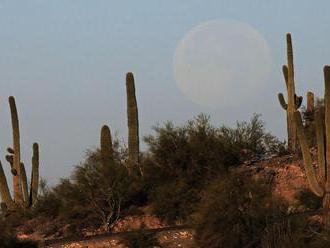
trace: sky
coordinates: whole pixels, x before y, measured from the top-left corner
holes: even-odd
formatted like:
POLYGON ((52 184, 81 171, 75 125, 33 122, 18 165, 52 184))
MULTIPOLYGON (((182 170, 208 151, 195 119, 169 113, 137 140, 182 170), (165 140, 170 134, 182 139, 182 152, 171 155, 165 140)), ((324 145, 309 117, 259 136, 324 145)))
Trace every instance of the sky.
MULTIPOLYGON (((40 175, 53 185, 62 177, 68 177, 74 166, 83 160, 87 149, 94 149, 98 146, 100 129, 103 124, 108 124, 121 140, 126 141, 127 137, 126 113, 125 72, 132 71, 135 76, 140 122, 140 137, 152 133, 152 126, 171 120, 178 125, 202 112, 210 115, 214 125, 234 125, 237 120, 247 120, 255 113, 261 113, 269 131, 283 139, 285 138, 285 114, 277 101, 277 92, 286 92, 281 70, 282 64, 286 63, 286 50, 285 34, 291 31, 294 46, 296 81, 296 90, 299 95, 305 95, 306 90, 312 90, 316 95, 321 96, 323 89, 322 67, 326 64, 330 64, 330 17, 328 13, 330 2, 320 0, 316 3, 305 0, 277 1, 251 0, 142 0, 138 1, 84 0, 0 0, 0 154, 3 165, 6 147, 11 144, 11 131, 9 109, 7 97, 11 95, 15 96, 20 118, 22 157, 30 171, 29 163, 32 153, 32 143, 38 141, 40 148, 40 175), (272 61, 270 75, 263 88, 255 90, 254 97, 246 101, 241 100, 239 90, 230 96, 238 103, 234 107, 222 106, 211 107, 201 105, 186 97, 178 86, 173 75, 173 57, 179 43, 189 31, 198 25, 213 20, 231 20, 245 23, 254 28, 266 41, 270 51, 272 61)), ((246 87, 243 74, 238 87, 246 87)), ((8 174, 8 165, 4 165, 8 174)))

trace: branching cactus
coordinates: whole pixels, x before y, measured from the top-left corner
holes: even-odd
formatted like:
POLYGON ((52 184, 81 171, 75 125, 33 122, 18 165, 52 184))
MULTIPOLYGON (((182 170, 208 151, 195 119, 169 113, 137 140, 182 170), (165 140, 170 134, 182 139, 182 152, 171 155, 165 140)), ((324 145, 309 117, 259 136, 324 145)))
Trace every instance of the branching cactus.
POLYGON ((297 127, 297 132, 303 157, 305 171, 310 188, 317 196, 323 198, 323 208, 326 212, 323 221, 327 228, 330 228, 330 205, 330 67, 325 65, 324 70, 325 92, 324 96, 325 106, 325 117, 323 120, 321 112, 318 108, 315 111, 315 126, 317 141, 318 160, 319 176, 313 168, 312 160, 309 148, 310 141, 306 134, 301 115, 299 111, 295 111, 295 119, 297 127))
POLYGON ((37 198, 38 187, 39 177, 39 155, 38 144, 36 143, 33 144, 32 171, 30 190, 30 195, 27 181, 27 177, 25 168, 24 164, 20 161, 20 141, 19 126, 18 115, 14 97, 9 97, 9 102, 11 113, 12 124, 13 132, 13 148, 9 147, 7 150, 9 154, 5 157, 11 167, 11 172, 13 176, 13 186, 14 198, 11 197, 7 182, 2 165, 0 164, 0 194, 2 202, 2 206, 5 206, 7 210, 15 210, 19 208, 26 208, 32 206, 35 202, 37 198))
POLYGON ((282 93, 279 93, 278 96, 280 103, 283 108, 287 113, 287 122, 288 144, 288 149, 291 153, 295 153, 297 148, 297 140, 296 125, 294 119, 294 113, 301 105, 302 101, 302 97, 298 97, 295 93, 294 75, 293 52, 291 37, 291 34, 287 34, 286 38, 287 40, 287 64, 282 67, 287 90, 287 102, 286 102, 282 93))
POLYGON ((138 166, 139 164, 139 127, 138 114, 138 110, 135 92, 135 88, 134 77, 133 75, 130 71, 126 76, 126 81, 127 103, 127 110, 128 132, 128 140, 129 160, 129 164, 132 166, 138 166))

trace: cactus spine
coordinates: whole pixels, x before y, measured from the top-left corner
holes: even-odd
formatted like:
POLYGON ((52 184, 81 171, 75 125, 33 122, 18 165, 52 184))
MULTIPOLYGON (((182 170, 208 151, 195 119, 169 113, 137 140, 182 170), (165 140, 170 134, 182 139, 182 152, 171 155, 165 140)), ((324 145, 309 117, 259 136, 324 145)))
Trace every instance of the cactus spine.
MULTIPOLYGON (((315 112, 315 121, 317 142, 318 154, 318 163, 320 175, 319 178, 319 182, 315 171, 312 164, 312 160, 309 148, 310 141, 309 141, 304 128, 302 121, 301 115, 299 111, 295 111, 295 118, 297 126, 297 132, 303 156, 304 165, 305 171, 309 185, 312 191, 318 196, 323 198, 323 207, 325 211, 330 211, 330 67, 325 65, 324 70, 325 93, 324 97, 325 105, 325 118, 324 122, 318 109, 315 112)), ((323 220, 327 228, 330 228, 330 213, 326 213, 323 220)))
POLYGON ((287 104, 284 99, 283 94, 280 93, 278 96, 281 106, 286 110, 287 114, 287 122, 288 144, 288 149, 291 153, 295 153, 297 148, 297 136, 296 125, 294 119, 294 113, 301 105, 302 97, 297 97, 295 93, 294 74, 293 53, 291 37, 291 34, 288 33, 286 37, 287 43, 287 65, 284 65, 282 69, 285 80, 287 91, 287 104))
POLYGON ((127 103, 127 111, 128 133, 128 141, 129 159, 129 163, 132 167, 139 164, 139 129, 138 114, 138 110, 135 92, 135 88, 134 77, 133 75, 130 71, 126 76, 126 81, 127 103))

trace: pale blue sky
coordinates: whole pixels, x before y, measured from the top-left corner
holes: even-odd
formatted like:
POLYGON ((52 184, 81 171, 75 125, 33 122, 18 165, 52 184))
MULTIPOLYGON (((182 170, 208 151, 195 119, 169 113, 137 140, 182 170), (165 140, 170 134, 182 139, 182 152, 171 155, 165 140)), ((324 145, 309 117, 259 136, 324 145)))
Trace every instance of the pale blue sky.
MULTIPOLYGON (((285 34, 290 31, 293 36, 296 71, 296 86, 298 94, 304 94, 309 88, 320 95, 323 91, 322 66, 330 61, 330 1, 287 1, 243 0, 239 1, 177 0, 104 1, 92 0, 32 0, 26 1, 0 0, 0 119, 1 155, 3 159, 5 147, 11 143, 10 117, 8 111, 7 96, 15 95, 20 117, 23 157, 25 161, 30 161, 32 141, 40 142, 41 176, 55 183, 59 177, 68 176, 73 166, 83 159, 84 150, 98 146, 100 126, 105 123, 109 124, 118 135, 126 140, 126 121, 125 74, 129 70, 135 74, 140 116, 141 136, 150 133, 150 127, 166 120, 172 120, 176 123, 180 123, 202 112, 210 114, 214 124, 226 124, 231 125, 237 120, 247 120, 255 111, 262 114, 268 129, 281 138, 285 138, 285 116, 277 101, 276 93, 285 90, 280 68, 285 61, 285 34), (180 39, 193 27, 203 22, 217 19, 231 19, 247 23, 256 29, 266 40, 271 50, 273 62, 272 74, 265 90, 256 93, 255 102, 242 102, 239 108, 231 109, 209 109, 198 105, 185 98, 178 88, 173 78, 172 65, 173 54, 180 39)), ((233 97, 240 101, 239 95, 233 97)))

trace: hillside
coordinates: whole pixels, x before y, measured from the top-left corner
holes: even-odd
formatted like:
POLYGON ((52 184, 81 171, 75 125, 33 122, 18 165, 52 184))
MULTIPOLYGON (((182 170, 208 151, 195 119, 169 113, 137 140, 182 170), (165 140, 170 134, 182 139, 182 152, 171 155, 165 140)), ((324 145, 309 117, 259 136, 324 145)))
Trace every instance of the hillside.
MULTIPOLYGON (((113 228, 111 234, 108 234, 99 230, 86 230, 84 235, 79 237, 73 237, 65 239, 67 226, 61 228, 51 235, 46 234, 48 229, 55 228, 56 223, 38 223, 38 220, 32 220, 17 228, 19 239, 32 239, 48 243, 48 247, 73 247, 88 247, 92 248, 107 247, 126 247, 119 243, 121 240, 125 239, 126 235, 132 231, 139 233, 139 229, 155 231, 157 238, 162 246, 170 248, 175 247, 191 248, 197 246, 193 242, 193 228, 174 226, 168 227, 174 230, 167 230, 168 225, 155 216, 150 215, 148 207, 143 208, 144 214, 128 216, 118 222, 113 228)), ((238 167, 232 169, 232 173, 246 177, 251 177, 258 181, 262 181, 269 186, 274 197, 279 197, 289 205, 288 209, 293 214, 303 213, 316 210, 312 201, 308 206, 299 199, 299 195, 307 189, 306 177, 302 167, 302 161, 294 159, 292 156, 287 155, 259 160, 255 159, 245 161, 238 167)), ((315 215, 311 220, 314 226, 317 225, 319 218, 315 215)))

